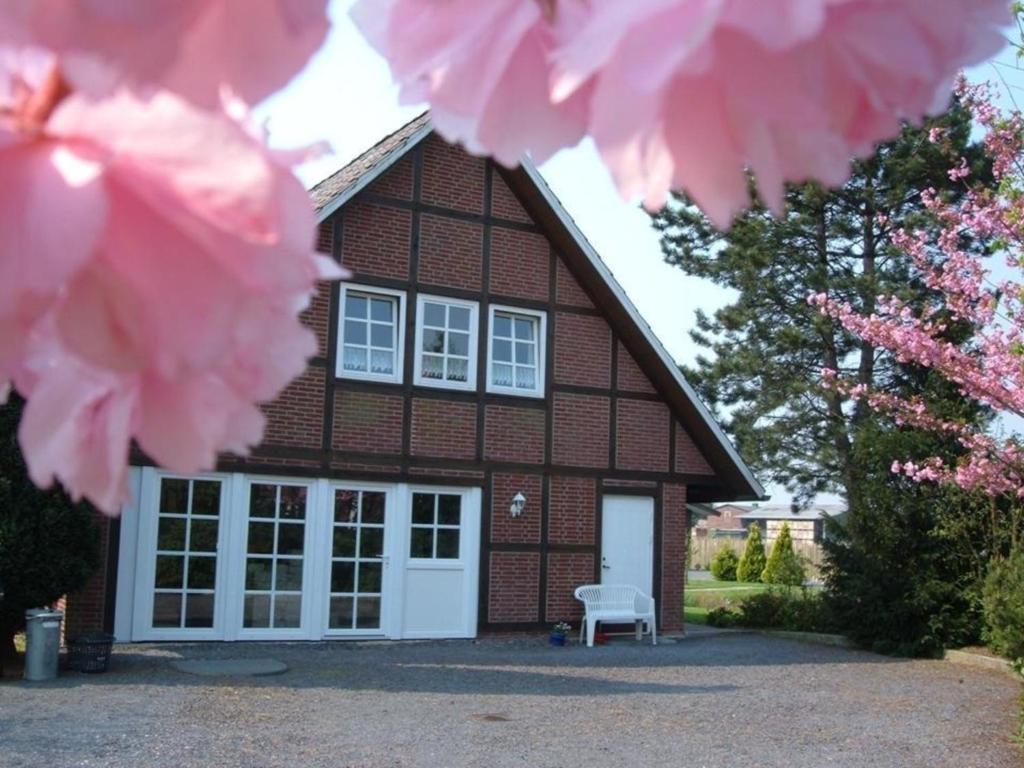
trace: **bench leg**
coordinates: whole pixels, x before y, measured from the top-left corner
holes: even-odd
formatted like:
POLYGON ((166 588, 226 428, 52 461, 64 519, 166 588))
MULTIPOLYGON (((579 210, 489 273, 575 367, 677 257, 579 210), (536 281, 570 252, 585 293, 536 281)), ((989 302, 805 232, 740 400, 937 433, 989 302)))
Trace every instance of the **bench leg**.
POLYGON ((643 624, 643 620, 635 620, 635 637, 636 641, 640 642, 642 638, 643 624))
POLYGON ((652 637, 652 645, 657 645, 656 633, 656 618, 652 615, 650 619, 650 626, 652 637))
POLYGON ((588 618, 586 622, 587 632, 587 647, 593 647, 594 643, 594 638, 597 621, 592 619, 588 618))

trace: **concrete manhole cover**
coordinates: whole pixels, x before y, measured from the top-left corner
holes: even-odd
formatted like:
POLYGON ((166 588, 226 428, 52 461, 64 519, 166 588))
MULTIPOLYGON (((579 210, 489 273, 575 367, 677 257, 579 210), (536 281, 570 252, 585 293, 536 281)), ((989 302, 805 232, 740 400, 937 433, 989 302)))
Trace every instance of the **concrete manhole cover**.
POLYGON ((172 662, 172 666, 176 669, 186 673, 203 676, 260 676, 280 674, 288 670, 287 665, 275 659, 264 658, 258 659, 223 659, 201 660, 185 660, 172 662))

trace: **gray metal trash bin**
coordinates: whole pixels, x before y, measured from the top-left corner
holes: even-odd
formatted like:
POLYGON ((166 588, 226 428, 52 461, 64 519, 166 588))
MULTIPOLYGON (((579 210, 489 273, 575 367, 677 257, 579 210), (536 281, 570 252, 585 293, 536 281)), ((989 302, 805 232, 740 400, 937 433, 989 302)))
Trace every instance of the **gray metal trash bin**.
POLYGON ((56 678, 57 674, 60 643, 60 630, 63 612, 47 609, 31 609, 26 611, 26 647, 24 671, 24 679, 30 681, 42 681, 56 678))

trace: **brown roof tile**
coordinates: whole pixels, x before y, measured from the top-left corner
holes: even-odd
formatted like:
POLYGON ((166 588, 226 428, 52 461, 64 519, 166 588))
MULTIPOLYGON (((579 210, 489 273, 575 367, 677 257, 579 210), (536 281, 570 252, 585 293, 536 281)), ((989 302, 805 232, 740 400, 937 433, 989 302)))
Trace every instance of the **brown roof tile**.
POLYGON ((401 151, 408 141, 424 126, 429 123, 429 112, 425 112, 382 140, 337 171, 313 186, 310 192, 316 210, 319 211, 344 192, 366 174, 397 151, 401 151))

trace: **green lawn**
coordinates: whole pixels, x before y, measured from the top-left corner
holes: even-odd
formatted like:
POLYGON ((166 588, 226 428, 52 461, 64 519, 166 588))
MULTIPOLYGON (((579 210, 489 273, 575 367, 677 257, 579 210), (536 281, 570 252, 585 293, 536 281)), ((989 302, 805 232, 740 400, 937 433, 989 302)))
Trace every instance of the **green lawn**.
POLYGON ((686 585, 686 591, 691 592, 712 592, 724 590, 742 590, 765 591, 768 585, 757 583, 751 583, 732 581, 726 581, 708 580, 706 581, 689 581, 686 585))
POLYGON ((710 580, 706 581, 691 581, 686 584, 683 603, 684 622, 705 624, 708 611, 712 609, 725 606, 734 606, 745 597, 767 591, 768 586, 760 583, 729 582, 710 580))
POLYGON ((708 609, 698 606, 683 605, 683 618, 684 622, 694 624, 707 624, 707 619, 708 609))

